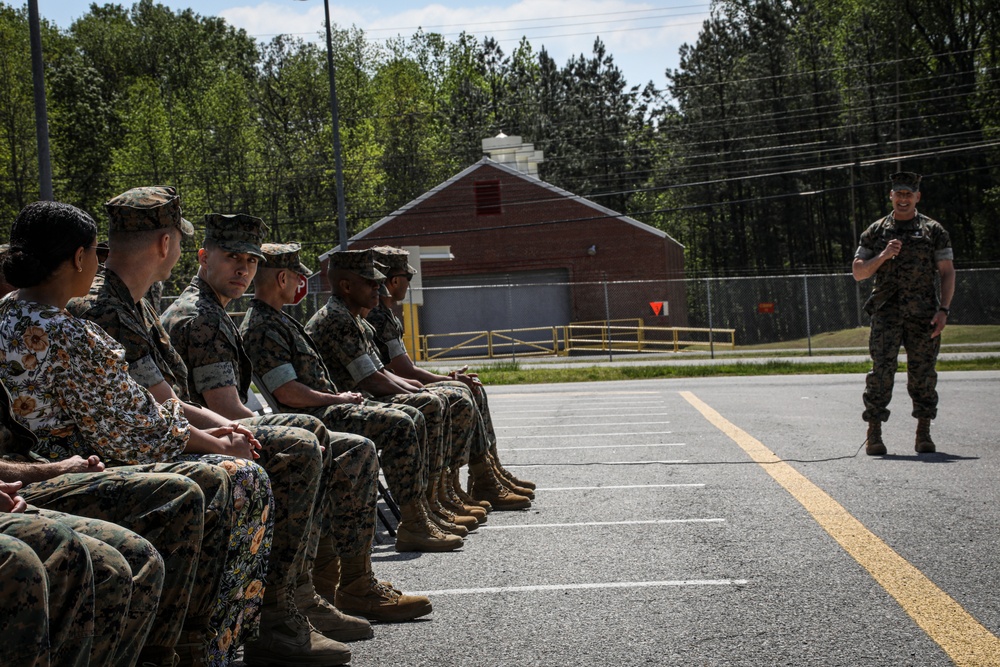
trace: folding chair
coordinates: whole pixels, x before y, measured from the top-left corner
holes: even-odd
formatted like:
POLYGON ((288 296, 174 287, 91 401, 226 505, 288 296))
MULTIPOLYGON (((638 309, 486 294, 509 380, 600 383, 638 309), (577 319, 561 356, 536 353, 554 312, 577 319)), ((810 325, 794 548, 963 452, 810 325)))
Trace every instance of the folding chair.
MULTIPOLYGON (((255 372, 252 376, 253 392, 248 397, 247 406, 256 412, 257 410, 249 405, 257 399, 254 394, 259 395, 271 412, 276 414, 280 412, 279 404, 255 372)), ((378 492, 386 506, 395 518, 397 525, 402 518, 398 506, 379 476, 377 480, 378 492)), ((376 506, 376 510, 379 521, 391 537, 395 537, 396 533, 394 525, 387 518, 380 507, 376 506)), ((263 414, 263 408, 259 414, 263 414)))

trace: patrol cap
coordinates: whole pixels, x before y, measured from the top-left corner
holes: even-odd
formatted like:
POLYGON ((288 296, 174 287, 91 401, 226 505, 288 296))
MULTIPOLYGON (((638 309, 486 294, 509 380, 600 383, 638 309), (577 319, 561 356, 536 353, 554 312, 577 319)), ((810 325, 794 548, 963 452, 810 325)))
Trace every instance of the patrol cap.
POLYGON ((228 252, 246 253, 265 258, 260 246, 268 228, 262 219, 248 214, 226 214, 210 213, 205 215, 206 232, 205 241, 211 241, 228 252))
POLYGON ((375 252, 375 260, 386 268, 384 272, 387 276, 394 270, 407 274, 409 278, 418 272, 408 262, 409 252, 401 249, 389 246, 377 246, 371 249, 375 252))
POLYGON ((275 243, 266 243, 261 246, 262 253, 267 263, 267 268, 278 269, 286 269, 294 271, 301 275, 308 277, 312 275, 312 271, 300 262, 299 253, 301 248, 300 244, 296 243, 279 244, 275 243))
POLYGON ((194 229, 191 223, 182 217, 179 197, 174 186, 145 186, 130 189, 105 203, 105 208, 110 217, 110 231, 141 231, 161 229, 176 226, 186 238, 194 235, 194 229))
POLYGON ((904 190, 914 192, 919 191, 920 183, 922 175, 912 172, 899 172, 891 175, 890 178, 892 184, 891 191, 904 190))
POLYGON ((374 251, 371 249, 359 250, 336 251, 330 254, 329 268, 354 272, 366 279, 380 281, 385 280, 385 275, 375 267, 374 251))

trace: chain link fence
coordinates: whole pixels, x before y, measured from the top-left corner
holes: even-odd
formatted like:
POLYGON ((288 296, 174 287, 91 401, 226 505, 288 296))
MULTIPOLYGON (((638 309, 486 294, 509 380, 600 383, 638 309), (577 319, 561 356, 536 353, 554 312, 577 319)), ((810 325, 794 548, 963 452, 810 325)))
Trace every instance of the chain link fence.
MULTIPOLYGON (((490 284, 436 286, 428 279, 421 288, 412 289, 404 305, 408 329, 404 341, 414 357, 423 360, 448 357, 514 359, 525 356, 638 352, 669 352, 694 349, 712 350, 802 340, 810 341, 819 334, 868 326, 870 320, 863 307, 871 288, 870 280, 858 284, 850 273, 837 274, 693 279, 666 281, 517 282, 517 276, 490 284)), ((1000 269, 957 270, 956 289, 949 325, 1000 325, 1000 269)), ((303 324, 327 301, 328 293, 310 293, 298 304, 285 309, 303 324)), ((238 321, 249 304, 250 295, 233 301, 228 309, 238 321)), ((164 309, 172 299, 165 297, 160 304, 164 309)))

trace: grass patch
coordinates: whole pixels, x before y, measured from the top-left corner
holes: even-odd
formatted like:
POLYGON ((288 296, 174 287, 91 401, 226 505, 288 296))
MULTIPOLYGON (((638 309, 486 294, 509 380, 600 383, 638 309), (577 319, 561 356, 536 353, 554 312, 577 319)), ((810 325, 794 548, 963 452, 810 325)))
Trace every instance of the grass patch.
MULTIPOLYGON (((946 345, 977 345, 985 343, 994 343, 1000 349, 1000 325, 948 325, 942 335, 942 343, 946 345)), ((868 326, 813 335, 811 342, 813 350, 828 348, 862 348, 867 349, 869 332, 868 326)), ((806 337, 795 340, 748 346, 737 346, 736 351, 753 350, 771 350, 808 349, 809 341, 806 337)))
MULTIPOLYGON (((526 369, 515 363, 493 364, 478 369, 481 378, 485 384, 502 385, 603 381, 669 378, 735 376, 825 374, 863 374, 868 372, 871 366, 869 362, 807 362, 770 361, 762 363, 751 363, 739 362, 716 365, 666 365, 610 367, 606 366, 595 366, 580 368, 548 368, 526 369), (503 368, 508 365, 517 368, 503 368)), ((1000 356, 979 359, 961 360, 939 360, 937 367, 939 371, 1000 370, 1000 356)), ((901 372, 905 372, 907 364, 901 363, 899 367, 901 372)))

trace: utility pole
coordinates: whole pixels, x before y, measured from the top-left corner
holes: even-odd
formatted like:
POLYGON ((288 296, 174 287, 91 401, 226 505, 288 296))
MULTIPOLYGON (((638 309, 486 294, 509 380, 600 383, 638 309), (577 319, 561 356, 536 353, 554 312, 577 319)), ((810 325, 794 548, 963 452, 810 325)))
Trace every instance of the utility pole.
POLYGON ((343 172, 339 126, 339 110, 336 89, 332 44, 332 31, 329 4, 329 0, 324 0, 324 4, 326 24, 326 38, 331 110, 335 166, 335 176, 338 214, 338 232, 340 243, 340 250, 344 251, 348 250, 348 242, 346 220, 346 206, 344 194, 343 172))
POLYGON ((53 192, 47 119, 46 96, 44 78, 44 68, 40 30, 40 23, 37 0, 28 0, 30 44, 32 69, 39 176, 40 200, 54 200, 53 192))

